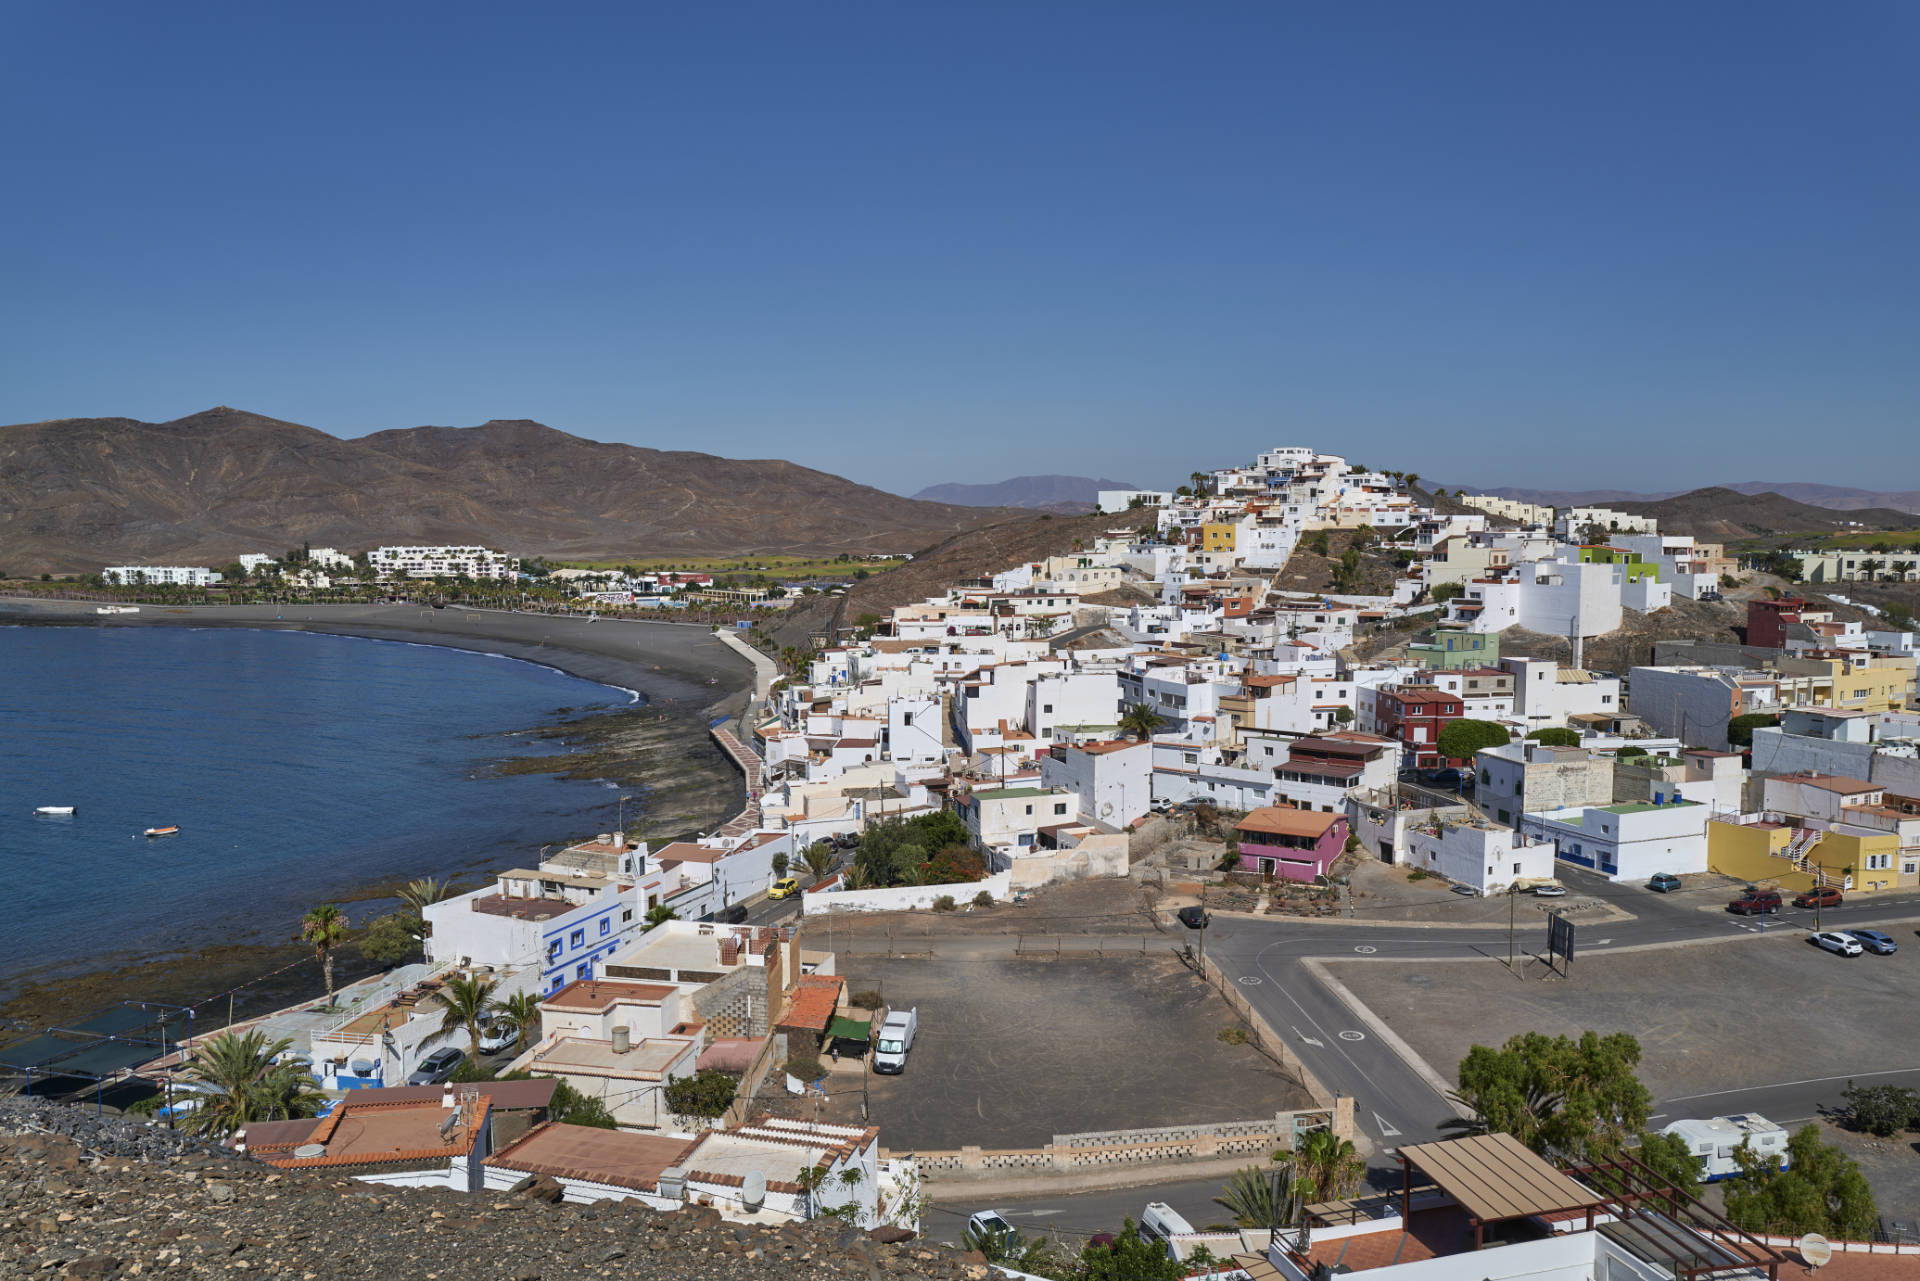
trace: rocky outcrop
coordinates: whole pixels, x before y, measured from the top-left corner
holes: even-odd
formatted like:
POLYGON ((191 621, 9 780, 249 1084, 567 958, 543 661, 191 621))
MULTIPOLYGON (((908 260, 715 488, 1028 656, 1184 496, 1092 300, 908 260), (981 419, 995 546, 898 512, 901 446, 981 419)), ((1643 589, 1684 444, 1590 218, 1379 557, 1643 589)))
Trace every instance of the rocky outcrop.
POLYGON ((696 1207, 667 1215, 627 1203, 562 1204, 554 1181, 530 1178, 511 1194, 389 1189, 341 1178, 279 1171, 160 1128, 79 1108, 16 1100, 0 1105, 0 1276, 87 1279, 135 1277, 256 1277, 287 1281, 568 1281, 573 1278, 621 1278, 625 1281, 724 1281, 754 1279, 926 1278, 930 1281, 984 1281, 989 1272, 977 1256, 913 1242, 884 1243, 833 1220, 771 1228, 726 1223, 711 1209, 696 1207))

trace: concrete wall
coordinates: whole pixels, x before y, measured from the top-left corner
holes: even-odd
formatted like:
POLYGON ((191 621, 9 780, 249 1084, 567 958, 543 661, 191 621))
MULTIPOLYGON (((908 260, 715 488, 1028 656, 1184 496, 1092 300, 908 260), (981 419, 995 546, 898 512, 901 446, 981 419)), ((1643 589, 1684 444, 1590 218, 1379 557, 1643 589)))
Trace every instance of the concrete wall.
POLYGON ((1127 875, 1129 838, 1124 835, 1097 835, 1086 839, 1071 849, 1015 856, 1010 871, 1012 889, 1029 889, 1057 881, 1081 880, 1096 877, 1123 877, 1127 875))
POLYGON ((958 905, 964 905, 984 889, 997 900, 1005 898, 1010 891, 1012 871, 1002 871, 980 881, 947 885, 907 886, 861 891, 834 891, 801 896, 804 915, 812 915, 835 912, 868 911, 928 910, 941 896, 951 896, 958 905))

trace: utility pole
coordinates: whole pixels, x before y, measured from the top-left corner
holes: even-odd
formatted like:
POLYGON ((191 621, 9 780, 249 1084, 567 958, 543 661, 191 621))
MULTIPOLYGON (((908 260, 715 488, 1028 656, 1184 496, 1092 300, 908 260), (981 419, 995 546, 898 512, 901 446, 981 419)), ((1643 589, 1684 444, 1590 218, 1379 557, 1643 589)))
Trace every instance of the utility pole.
POLYGON ((1509 900, 1509 965, 1510 971, 1515 971, 1515 919, 1517 886, 1510 882, 1508 887, 1507 896, 1509 900))

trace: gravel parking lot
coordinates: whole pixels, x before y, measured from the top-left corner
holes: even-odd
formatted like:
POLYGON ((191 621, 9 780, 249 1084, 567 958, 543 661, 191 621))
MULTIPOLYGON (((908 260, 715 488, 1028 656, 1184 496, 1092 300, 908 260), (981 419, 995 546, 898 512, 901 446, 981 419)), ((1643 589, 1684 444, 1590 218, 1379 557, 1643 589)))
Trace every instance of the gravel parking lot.
MULTIPOLYGON (((893 1150, 1044 1146, 1056 1133, 1248 1119, 1312 1104, 1304 1090, 1253 1047, 1220 1041, 1221 1029, 1240 1025, 1217 994, 1173 958, 913 960, 849 957, 843 967, 853 991, 879 987, 892 1007, 918 1007, 919 1034, 902 1075, 870 1077, 871 1115, 893 1150)), ((833 1089, 844 1090, 850 1082, 837 1075, 833 1089)))
POLYGON ((1523 1031, 1576 1035, 1585 1030, 1632 1032, 1643 1046, 1642 1079, 1659 1099, 1841 1074, 1908 1069, 1920 1064, 1920 1021, 1910 1016, 1910 994, 1920 983, 1920 940, 1909 927, 1890 931, 1902 945, 1896 956, 1839 957, 1809 945, 1806 932, 1783 927, 1776 936, 1612 953, 1590 949, 1576 959, 1570 979, 1546 978, 1537 964, 1516 979, 1501 962, 1338 962, 1328 970, 1451 1082, 1459 1062, 1474 1043, 1497 1045, 1523 1031))

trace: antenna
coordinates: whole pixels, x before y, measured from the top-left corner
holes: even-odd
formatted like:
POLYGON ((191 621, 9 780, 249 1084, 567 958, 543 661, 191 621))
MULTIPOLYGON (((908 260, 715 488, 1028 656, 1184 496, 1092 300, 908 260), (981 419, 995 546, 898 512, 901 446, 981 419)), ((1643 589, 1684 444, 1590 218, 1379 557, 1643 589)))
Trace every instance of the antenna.
POLYGON ((1818 1269, 1831 1261, 1833 1250, 1829 1240, 1819 1233, 1810 1233, 1799 1239, 1798 1248, 1803 1259, 1811 1269, 1818 1269))

